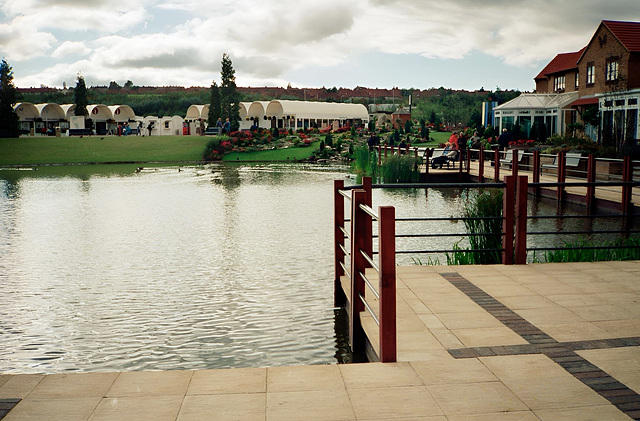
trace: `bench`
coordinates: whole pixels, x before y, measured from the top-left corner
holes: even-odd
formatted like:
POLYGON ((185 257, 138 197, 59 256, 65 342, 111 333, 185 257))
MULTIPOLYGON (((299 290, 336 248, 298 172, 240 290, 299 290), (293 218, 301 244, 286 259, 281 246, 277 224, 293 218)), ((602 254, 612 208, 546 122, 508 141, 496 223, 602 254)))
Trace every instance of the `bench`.
POLYGON ((71 136, 79 135, 82 136, 88 136, 93 134, 93 131, 90 129, 70 129, 72 128, 68 129, 68 135, 71 136))
MULTIPOLYGON (((513 150, 508 150, 505 154, 504 158, 500 160, 500 167, 505 166, 503 167, 511 168, 513 163, 513 150)), ((524 151, 519 151, 518 156, 518 166, 523 163, 524 157, 524 151)))
MULTIPOLYGON (((585 175, 587 160, 581 158, 583 153, 569 153, 571 152, 565 154, 566 158, 565 159, 566 174, 569 176, 586 177, 586 173, 585 175)), ((553 160, 552 164, 542 164, 542 172, 553 173, 557 171, 558 165, 558 155, 556 155, 553 160)))
POLYGON ((455 168, 455 163, 458 162, 459 156, 459 150, 454 158, 450 157, 444 155, 445 151, 444 149, 440 149, 436 150, 434 149, 431 154, 430 160, 431 166, 434 170, 437 167, 442 168, 445 163, 448 169, 453 162, 455 168))
POLYGON ((220 128, 215 126, 210 126, 208 127, 207 127, 204 134, 207 135, 220 135, 220 128))

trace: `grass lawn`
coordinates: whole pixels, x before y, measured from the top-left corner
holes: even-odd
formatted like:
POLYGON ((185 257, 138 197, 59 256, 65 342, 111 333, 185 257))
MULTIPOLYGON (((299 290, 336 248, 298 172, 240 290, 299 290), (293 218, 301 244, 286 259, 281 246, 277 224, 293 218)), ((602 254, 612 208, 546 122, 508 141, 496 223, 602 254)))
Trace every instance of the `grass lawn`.
POLYGON ((200 161, 206 144, 210 138, 202 136, 147 136, 143 137, 133 136, 108 136, 102 137, 95 136, 91 137, 29 137, 0 139, 0 165, 23 165, 46 164, 81 163, 123 162, 182 161, 200 161))
POLYGON ((433 139, 428 142, 424 142, 420 143, 412 144, 412 146, 427 146, 432 147, 437 146, 441 143, 446 143, 451 135, 451 132, 441 132, 431 131, 429 135, 430 138, 433 139))
POLYGON ((278 149, 262 151, 240 152, 232 152, 223 156, 223 161, 236 161, 249 162, 260 161, 265 162, 274 161, 281 162, 301 160, 310 157, 314 150, 318 149, 320 141, 317 141, 306 147, 292 147, 284 149, 278 149))

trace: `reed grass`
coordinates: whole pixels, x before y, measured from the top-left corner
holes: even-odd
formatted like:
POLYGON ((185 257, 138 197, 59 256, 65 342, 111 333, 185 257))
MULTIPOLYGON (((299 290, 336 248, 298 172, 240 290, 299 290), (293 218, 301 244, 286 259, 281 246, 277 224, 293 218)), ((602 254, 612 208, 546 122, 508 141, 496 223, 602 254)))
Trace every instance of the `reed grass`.
POLYGON ((534 255, 534 262, 586 262, 611 261, 640 260, 640 237, 634 236, 627 238, 621 238, 611 241, 604 241, 584 238, 571 242, 565 241, 563 244, 563 249, 545 251, 541 259, 534 255))
POLYGON ((465 230, 469 235, 468 239, 470 248, 461 248, 458 241, 453 247, 455 251, 451 254, 446 254, 448 265, 496 264, 501 262, 501 252, 496 250, 502 249, 502 212, 503 206, 502 202, 503 192, 499 189, 482 190, 475 196, 469 197, 465 205, 464 217, 473 219, 464 219, 465 230))
POLYGON ((376 150, 369 150, 369 148, 365 146, 361 146, 354 149, 354 160, 352 164, 352 170, 359 176, 369 176, 375 179, 378 174, 378 167, 377 163, 378 159, 378 155, 376 150))
POLYGON ((419 181, 420 176, 419 169, 419 159, 412 154, 394 154, 387 157, 382 163, 380 169, 380 175, 382 183, 410 183, 419 181))

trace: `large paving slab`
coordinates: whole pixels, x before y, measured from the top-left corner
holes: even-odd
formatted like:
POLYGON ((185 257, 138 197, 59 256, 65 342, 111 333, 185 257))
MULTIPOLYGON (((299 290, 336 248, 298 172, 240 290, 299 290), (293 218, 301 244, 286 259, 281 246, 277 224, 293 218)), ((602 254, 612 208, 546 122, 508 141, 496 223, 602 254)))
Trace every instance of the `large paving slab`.
POLYGON ((222 370, 21 375, 0 375, 0 419, 9 420, 386 420, 401 419, 441 421, 482 420, 640 420, 640 262, 625 262, 476 266, 415 266, 398 268, 398 362, 316 366, 239 368, 222 370))

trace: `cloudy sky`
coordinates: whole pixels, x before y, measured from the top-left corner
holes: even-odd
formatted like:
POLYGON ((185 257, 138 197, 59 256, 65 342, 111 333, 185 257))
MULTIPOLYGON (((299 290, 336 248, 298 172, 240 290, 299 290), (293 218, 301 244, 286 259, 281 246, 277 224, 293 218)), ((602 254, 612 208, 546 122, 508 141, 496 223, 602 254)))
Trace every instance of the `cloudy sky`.
POLYGON ((209 86, 213 79, 220 83, 220 62, 223 52, 231 56, 239 86, 347 87, 416 88, 444 87, 458 89, 534 89, 533 77, 559 52, 575 51, 587 44, 602 19, 640 21, 640 0, 242 0, 3 0, 0 4, 0 54, 13 68, 16 87, 75 85, 76 74, 81 71, 88 85, 108 85, 112 80, 122 85, 129 79, 136 85, 209 86))

